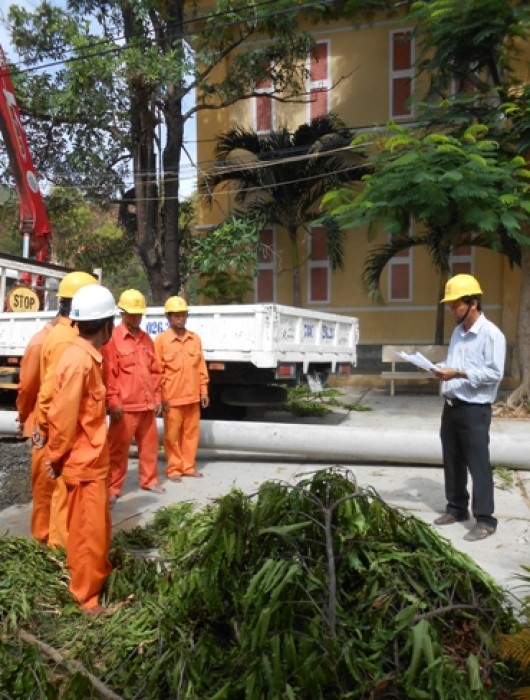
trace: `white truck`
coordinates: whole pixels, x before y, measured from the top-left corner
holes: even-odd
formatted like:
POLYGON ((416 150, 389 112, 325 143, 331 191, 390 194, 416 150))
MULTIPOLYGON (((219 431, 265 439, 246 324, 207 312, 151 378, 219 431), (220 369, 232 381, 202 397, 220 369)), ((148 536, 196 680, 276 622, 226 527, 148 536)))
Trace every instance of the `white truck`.
MULTIPOLYGON (((356 318, 272 304, 243 304, 245 305, 191 306, 187 326, 200 335, 210 376, 210 391, 212 402, 211 417, 237 417, 246 407, 258 405, 279 405, 285 400, 286 392, 282 385, 295 384, 308 378, 313 386, 319 386, 330 373, 348 374, 357 363, 358 322, 356 318)), ((50 310, 33 312, 0 312, 0 408, 14 408, 20 361, 29 340, 57 312, 50 310)), ((162 307, 151 307, 143 319, 143 327, 153 338, 169 326, 162 307)), ((56 271, 58 280, 65 274, 62 269, 56 271)))
MULTIPOLYGON (((227 417, 228 412, 234 417, 246 407, 261 405, 279 405, 286 399, 286 390, 281 385, 295 385, 307 378, 313 387, 321 386, 330 373, 348 375, 356 364, 359 335, 357 318, 273 304, 243 304, 239 305, 205 306, 190 307, 188 329, 198 333, 201 338, 210 377, 210 392, 213 415, 227 417)), ((153 337, 167 328, 168 324, 162 308, 149 308, 144 320, 144 329, 153 337)))

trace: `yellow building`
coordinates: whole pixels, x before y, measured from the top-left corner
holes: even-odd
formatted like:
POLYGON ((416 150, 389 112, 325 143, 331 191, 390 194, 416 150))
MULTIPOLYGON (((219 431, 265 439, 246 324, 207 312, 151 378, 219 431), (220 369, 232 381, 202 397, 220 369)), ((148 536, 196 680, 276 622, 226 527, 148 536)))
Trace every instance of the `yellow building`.
MULTIPOLYGON (((311 31, 318 45, 315 54, 308 58, 310 103, 304 104, 282 104, 260 97, 240 102, 227 110, 209 111, 198 119, 199 163, 212 163, 213 142, 218 135, 237 125, 263 133, 286 125, 291 130, 314 117, 333 111, 354 131, 370 130, 390 122, 414 125, 416 116, 410 98, 424 93, 425 85, 415 77, 414 65, 417 49, 411 27, 397 21, 386 19, 354 27, 344 22, 318 26, 311 31)), ((344 270, 332 273, 327 256, 325 236, 317 228, 303 242, 308 260, 302 270, 302 306, 355 316, 360 320, 361 344, 376 345, 391 343, 432 343, 434 339, 436 312, 439 298, 439 278, 425 251, 417 248, 391 260, 382 278, 383 306, 370 301, 362 290, 361 275, 367 252, 377 241, 367 242, 366 230, 350 230, 347 235, 344 270)), ((484 291, 483 308, 487 316, 504 331, 511 345, 515 342, 520 272, 512 270, 503 256, 471 246, 455 250, 451 260, 453 273, 468 272, 478 277, 484 291)), ((253 296, 246 301, 292 303, 287 233, 281 230, 262 231, 262 238, 271 252, 260 260, 253 296)), ((213 207, 200 209, 199 230, 204 230, 218 223, 231 213, 232 201, 225 193, 215 197, 213 207)), ((446 343, 454 325, 448 313, 445 324, 446 343)), ((265 84, 259 87, 265 92, 270 88, 265 84)))

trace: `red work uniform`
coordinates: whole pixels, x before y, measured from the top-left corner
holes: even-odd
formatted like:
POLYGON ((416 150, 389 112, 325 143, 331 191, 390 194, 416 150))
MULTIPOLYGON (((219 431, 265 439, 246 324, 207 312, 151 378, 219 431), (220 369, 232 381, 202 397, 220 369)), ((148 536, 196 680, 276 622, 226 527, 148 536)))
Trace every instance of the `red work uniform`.
POLYGON ((164 448, 167 462, 166 473, 169 478, 195 472, 195 463, 200 434, 200 397, 207 394, 209 376, 203 355, 201 339, 198 335, 187 330, 180 339, 173 329, 169 329, 154 338, 155 349, 161 376, 160 388, 162 400, 167 408, 164 413, 164 448))
MULTIPOLYGON (((47 435, 48 431, 48 423, 47 414, 53 398, 55 374, 58 363, 66 349, 73 343, 78 336, 77 327, 72 326, 70 319, 61 316, 58 322, 49 333, 42 347, 40 368, 41 376, 41 385, 38 397, 36 413, 36 421, 41 432, 47 435)), ((67 512, 67 496, 65 486, 61 476, 55 480, 50 509, 49 543, 50 547, 59 547, 66 548, 67 536, 66 516, 67 512)))
POLYGON ((112 569, 108 557, 111 535, 111 523, 107 488, 109 465, 105 400, 105 388, 102 376, 102 357, 99 351, 84 339, 78 337, 64 353, 57 365, 52 402, 48 412, 49 439, 48 443, 49 459, 52 464, 62 464, 62 476, 67 492, 67 564, 71 574, 69 589, 82 609, 89 609, 96 606, 105 580, 112 569))
POLYGON ((149 335, 140 329, 134 335, 129 332, 125 324, 122 323, 114 329, 110 342, 102 347, 103 363, 103 376, 107 391, 106 403, 108 409, 122 407, 123 415, 119 420, 111 417, 108 437, 110 458, 109 493, 118 497, 121 493, 127 470, 129 447, 134 436, 138 448, 140 488, 148 489, 158 482, 158 434, 155 415, 155 406, 161 402, 159 386, 160 376, 153 342, 149 335))
MULTIPOLYGON (((40 365, 41 351, 46 338, 53 327, 53 323, 48 323, 30 339, 21 362, 18 392, 16 406, 23 434, 27 438, 32 436, 36 421, 36 405, 41 382, 40 365)), ((45 465, 47 458, 47 446, 41 449, 32 447, 31 456, 32 505, 31 530, 33 537, 46 544, 49 536, 50 506, 55 483, 48 476, 45 465)))

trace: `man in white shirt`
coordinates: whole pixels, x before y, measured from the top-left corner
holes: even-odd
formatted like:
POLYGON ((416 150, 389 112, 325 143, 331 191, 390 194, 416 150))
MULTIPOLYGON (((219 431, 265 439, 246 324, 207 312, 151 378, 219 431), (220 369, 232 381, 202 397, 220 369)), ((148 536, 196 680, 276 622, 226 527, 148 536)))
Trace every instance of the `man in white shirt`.
POLYGON ((447 359, 436 368, 435 375, 443 381, 444 406, 441 424, 441 437, 444 467, 445 489, 447 503, 446 512, 433 521, 437 525, 446 525, 469 519, 468 468, 472 479, 471 509, 477 523, 463 538, 469 541, 481 540, 493 534, 497 526, 494 510, 494 493, 493 476, 489 453, 489 435, 491 419, 491 405, 494 401, 504 373, 506 342, 504 335, 481 311, 481 286, 472 275, 458 274, 447 281, 444 298, 440 302, 448 305, 457 324, 450 341, 447 359))

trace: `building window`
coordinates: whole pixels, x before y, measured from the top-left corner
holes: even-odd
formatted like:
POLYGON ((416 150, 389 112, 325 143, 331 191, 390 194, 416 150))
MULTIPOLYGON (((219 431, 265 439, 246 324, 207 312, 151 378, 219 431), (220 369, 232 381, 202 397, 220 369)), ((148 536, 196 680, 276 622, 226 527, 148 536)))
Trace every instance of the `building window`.
POLYGON ((260 231, 259 235, 260 243, 258 250, 258 257, 257 272, 255 280, 255 301, 259 303, 274 303, 275 299, 275 279, 274 270, 275 248, 275 233, 273 229, 265 229, 260 231))
POLYGON ((473 246, 469 245, 461 245, 452 249, 449 262, 450 266, 451 276, 458 274, 473 274, 473 246))
POLYGON ((389 273, 389 281, 388 285, 389 293, 389 301, 412 301, 411 289, 412 269, 412 249, 408 248, 398 253, 390 260, 388 265, 389 273))
POLYGON ((324 227, 314 227, 310 229, 309 244, 308 279, 309 286, 308 299, 310 303, 329 303, 330 295, 330 267, 328 255, 327 235, 324 227))
POLYGON ((390 75, 390 119, 403 119, 413 117, 414 113, 411 102, 413 92, 414 64, 415 59, 414 52, 414 40, 411 29, 390 32, 390 54, 391 58, 390 75))
POLYGON ((272 80, 269 78, 257 84, 255 90, 260 94, 254 98, 254 125, 256 133, 269 133, 274 127, 274 111, 273 109, 274 101, 270 96, 273 92, 273 87, 272 80))
POLYGON ((310 53, 308 61, 309 85, 309 116, 310 120, 327 115, 329 112, 329 91, 331 86, 329 72, 329 42, 319 42, 310 53))

